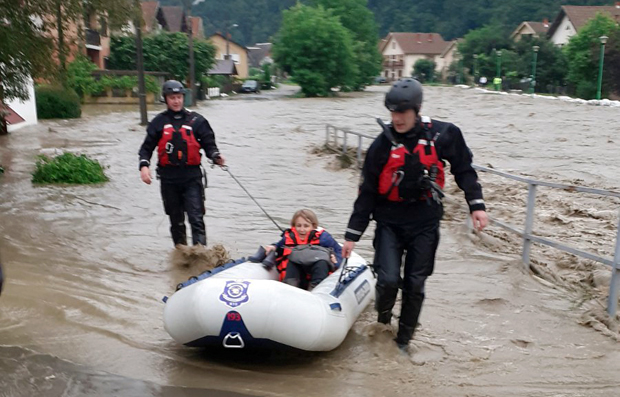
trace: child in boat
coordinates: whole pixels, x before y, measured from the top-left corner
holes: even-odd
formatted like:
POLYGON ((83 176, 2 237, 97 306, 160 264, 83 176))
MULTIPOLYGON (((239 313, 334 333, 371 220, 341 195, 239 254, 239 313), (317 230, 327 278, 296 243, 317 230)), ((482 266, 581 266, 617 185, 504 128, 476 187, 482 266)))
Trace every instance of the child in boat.
POLYGON ((318 219, 315 213, 307 208, 296 211, 291 220, 291 227, 283 232, 282 237, 278 242, 264 247, 267 254, 273 251, 277 254, 276 263, 280 276, 280 280, 291 285, 311 290, 315 287, 337 268, 342 260, 341 247, 331 235, 324 229, 318 226, 318 219))

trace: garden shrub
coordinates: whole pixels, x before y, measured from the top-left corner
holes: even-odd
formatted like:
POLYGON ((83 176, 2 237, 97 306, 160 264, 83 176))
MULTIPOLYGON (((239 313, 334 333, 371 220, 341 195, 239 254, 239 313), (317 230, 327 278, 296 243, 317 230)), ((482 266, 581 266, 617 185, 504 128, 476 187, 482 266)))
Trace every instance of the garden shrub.
POLYGON ((102 165, 96 160, 89 159, 85 154, 75 154, 67 152, 53 158, 43 155, 38 156, 36 164, 36 168, 33 174, 32 182, 37 184, 54 183, 81 184, 91 184, 105 182, 109 180, 105 174, 102 165))
POLYGON ((37 113, 38 119, 69 118, 77 118, 81 117, 80 98, 73 89, 69 89, 57 86, 37 86, 35 92, 37 113))

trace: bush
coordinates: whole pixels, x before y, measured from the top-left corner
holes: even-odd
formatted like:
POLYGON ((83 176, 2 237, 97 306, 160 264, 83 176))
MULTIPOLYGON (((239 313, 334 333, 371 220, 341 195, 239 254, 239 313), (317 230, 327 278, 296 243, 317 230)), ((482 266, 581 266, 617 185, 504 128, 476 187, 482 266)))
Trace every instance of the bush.
POLYGON ((38 119, 69 118, 79 118, 81 114, 80 99, 76 92, 72 89, 66 89, 62 87, 54 86, 38 86, 35 91, 37 113, 38 119))
POLYGON ((90 159, 85 155, 78 155, 70 153, 64 153, 54 158, 43 155, 38 156, 36 164, 36 168, 33 174, 32 182, 37 184, 52 183, 85 184, 91 184, 105 182, 109 180, 105 174, 102 166, 98 161, 90 159))
POLYGON ((85 94, 99 93, 101 90, 96 81, 92 75, 92 72, 97 69, 96 65, 83 55, 79 55, 75 60, 68 65, 67 72, 67 83, 69 87, 76 91, 79 96, 83 98, 85 94))

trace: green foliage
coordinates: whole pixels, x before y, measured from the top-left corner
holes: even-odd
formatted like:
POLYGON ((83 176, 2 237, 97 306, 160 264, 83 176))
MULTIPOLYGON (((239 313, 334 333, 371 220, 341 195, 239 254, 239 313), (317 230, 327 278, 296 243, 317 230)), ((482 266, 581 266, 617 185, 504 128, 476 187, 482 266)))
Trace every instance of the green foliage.
POLYGON ((33 174, 32 182, 36 184, 56 183, 79 184, 91 184, 105 182, 109 180, 105 174, 102 166, 98 161, 90 159, 84 154, 78 155, 66 152, 54 158, 43 155, 38 156, 36 163, 36 168, 33 174))
MULTIPOLYGON (((608 36, 617 34, 616 32, 620 29, 612 19, 605 15, 598 14, 587 23, 582 28, 575 36, 571 37, 570 41, 564 48, 565 55, 568 60, 568 81, 575 85, 577 90, 576 94, 580 97, 586 99, 591 99, 595 97, 597 89, 597 81, 598 77, 601 45, 599 38, 604 35, 608 36)), ((604 86, 604 93, 609 88, 604 86)))
POLYGON ((413 74, 419 81, 423 83, 430 82, 434 81, 434 78, 436 66, 435 62, 429 59, 418 59, 414 65, 413 74))
POLYGON ((614 92, 618 95, 620 95, 620 29, 617 29, 609 34, 609 39, 606 45, 605 50, 604 64, 603 83, 604 87, 609 87, 610 91, 614 92))
MULTIPOLYGON (((144 68, 149 71, 158 71, 170 73, 177 80, 184 81, 189 74, 188 55, 189 51, 187 34, 181 33, 160 32, 161 33, 144 37, 143 44, 144 68)), ((109 59, 108 68, 114 70, 136 70, 135 47, 135 38, 131 36, 111 37, 111 53, 109 59)), ((195 72, 198 79, 209 70, 214 63, 215 49, 211 43, 205 40, 194 39, 194 50, 195 72)))
POLYGON ((269 63, 264 63, 262 67, 263 76, 262 81, 263 79, 263 87, 261 88, 267 89, 271 89, 271 69, 272 65, 269 63))
POLYGON ((97 82, 92 75, 92 72, 97 69, 96 65, 83 55, 78 55, 74 61, 70 63, 67 69, 67 83, 68 87, 73 89, 80 97, 84 97, 85 94, 88 94, 100 92, 97 82))
POLYGON ((282 27, 273 48, 274 59, 301 87, 303 93, 308 96, 331 95, 331 87, 351 86, 355 84, 358 71, 356 66, 351 36, 349 32, 332 13, 320 7, 314 8, 299 4, 284 13, 282 27))
POLYGON ((378 32, 373 14, 367 7, 368 0, 313 0, 312 3, 332 11, 333 15, 338 16, 343 26, 350 31, 353 42, 353 50, 355 57, 355 61, 358 71, 351 88, 358 90, 373 83, 374 77, 381 73, 381 69, 382 57, 378 49, 378 32))
POLYGON ((80 101, 79 97, 74 90, 57 86, 37 86, 35 92, 37 113, 38 119, 67 118, 79 118, 81 114, 80 101))
POLYGON ((211 76, 207 75, 203 75, 201 78, 202 84, 208 87, 213 88, 217 87, 218 88, 222 89, 228 83, 229 79, 227 76, 221 75, 213 75, 211 76))
POLYGON ((12 0, 0 0, 0 80, 3 84, 0 88, 0 101, 16 99, 25 100, 29 99, 28 89, 30 82, 30 77, 36 78, 48 75, 54 70, 54 63, 51 56, 52 40, 48 37, 41 35, 37 22, 37 17, 42 20, 50 10, 48 2, 44 0, 20 2, 12 0))

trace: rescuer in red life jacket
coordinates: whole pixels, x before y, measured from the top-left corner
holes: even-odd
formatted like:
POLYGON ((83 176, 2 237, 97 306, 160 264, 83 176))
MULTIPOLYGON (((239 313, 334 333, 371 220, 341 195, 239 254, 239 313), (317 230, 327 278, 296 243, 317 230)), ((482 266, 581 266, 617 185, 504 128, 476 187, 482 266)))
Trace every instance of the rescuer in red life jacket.
POLYGON ((377 137, 368 150, 362 172, 362 181, 347 228, 343 248, 343 257, 347 258, 373 218, 377 223, 373 245, 375 250, 374 265, 377 272, 376 296, 375 307, 378 312, 378 323, 390 324, 398 289, 403 255, 406 251, 402 289, 402 303, 396 342, 399 348, 406 352, 419 318, 424 298, 425 279, 432 274, 439 237, 440 220, 443 214, 442 204, 445 160, 450 163, 450 170, 459 186, 464 192, 474 225, 477 230, 483 229, 488 223, 481 187, 478 182, 477 174, 472 167, 472 155, 459 128, 452 124, 420 116, 423 95, 421 83, 413 79, 405 78, 393 84, 385 98, 385 105, 391 113, 392 123, 387 126, 380 122, 384 131, 377 137))
POLYGON ((159 114, 148 124, 146 137, 139 151, 139 168, 142 181, 147 184, 151 184, 150 161, 153 151, 157 148, 158 156, 157 173, 161 181, 161 191, 165 212, 170 217, 172 239, 175 245, 187 245, 185 218, 186 212, 191 227, 193 245, 201 244, 206 246, 206 231, 203 217, 205 213, 203 176, 200 165, 201 161, 200 149, 216 164, 222 166, 226 163, 216 144, 214 133, 208 121, 197 113, 184 109, 184 89, 180 81, 170 80, 163 83, 162 92, 168 109, 159 114))

